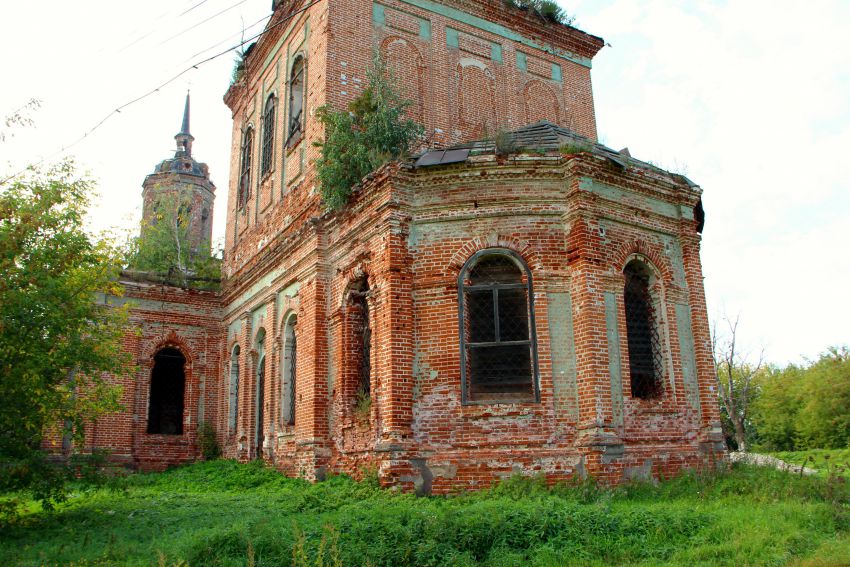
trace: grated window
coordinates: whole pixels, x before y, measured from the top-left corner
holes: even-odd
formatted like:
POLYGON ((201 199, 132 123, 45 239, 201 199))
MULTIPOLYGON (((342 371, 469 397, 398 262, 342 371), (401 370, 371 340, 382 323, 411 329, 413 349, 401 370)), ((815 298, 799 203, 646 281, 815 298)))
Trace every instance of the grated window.
POLYGON ((650 288, 648 268, 639 262, 633 261, 628 264, 624 270, 625 279, 624 296, 627 330, 629 360, 632 397, 647 399, 655 398, 661 395, 661 377, 663 373, 663 363, 660 337, 658 331, 650 288))
POLYGON ((263 122, 263 139, 262 150, 261 175, 265 175, 271 171, 274 157, 274 137, 275 129, 276 99, 272 94, 267 101, 263 122))
POLYGON ((240 210, 244 208, 251 196, 251 179, 253 135, 253 128, 249 127, 246 131, 243 138, 241 161, 239 190, 237 208, 240 210))
POLYGON ((512 401, 536 398, 534 342, 530 308, 530 279, 507 253, 494 251, 471 260, 473 266, 465 268, 461 276, 461 298, 462 371, 464 378, 464 397, 466 401, 512 401))

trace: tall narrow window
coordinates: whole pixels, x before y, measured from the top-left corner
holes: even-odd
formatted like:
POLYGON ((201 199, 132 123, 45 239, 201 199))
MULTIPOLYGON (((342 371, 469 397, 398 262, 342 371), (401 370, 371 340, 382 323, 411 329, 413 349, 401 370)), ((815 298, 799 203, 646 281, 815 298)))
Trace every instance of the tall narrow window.
POLYGON ((290 75, 289 88, 289 112, 286 147, 290 147, 298 143, 302 137, 304 118, 303 114, 305 87, 305 60, 303 56, 298 56, 294 62, 292 68, 290 75))
POLYGON ((283 360, 282 369, 283 373, 281 398, 282 420, 284 424, 295 425, 296 395, 296 364, 297 350, 295 330, 297 319, 294 314, 287 319, 284 331, 284 339, 283 360))
POLYGON ((648 267, 638 260, 632 260, 624 269, 625 282, 624 294, 631 387, 631 393, 634 398, 651 399, 662 395, 661 378, 663 372, 663 365, 661 345, 650 288, 651 273, 648 267))
POLYGON ((166 434, 179 435, 183 433, 184 394, 185 386, 185 376, 184 372, 185 358, 180 351, 174 348, 164 348, 157 353, 154 358, 154 365, 151 376, 147 432, 151 434, 166 434))
POLYGON ((477 253, 465 265, 459 277, 459 311, 461 346, 461 366, 464 402, 497 402, 534 401, 538 398, 536 352, 536 335, 534 324, 531 274, 519 256, 510 250, 492 249, 477 253))
POLYGON ((348 298, 347 333, 349 337, 346 342, 347 360, 347 374, 349 382, 358 400, 363 400, 369 397, 371 393, 371 326, 368 299, 370 290, 367 278, 363 277, 352 285, 349 291, 348 298))
POLYGON ((237 423, 238 409, 239 377, 240 370, 239 365, 240 348, 237 344, 233 349, 231 357, 229 383, 230 381, 229 394, 229 425, 230 431, 235 431, 237 423))
POLYGON ((251 196, 251 179, 253 143, 253 128, 249 127, 245 132, 243 139, 241 158, 240 176, 237 208, 240 210, 244 208, 251 196))
POLYGON ((269 173, 272 169, 274 157, 275 111, 276 113, 276 100, 274 95, 270 95, 266 103, 266 107, 264 115, 263 124, 262 158, 261 163, 261 176, 269 173))

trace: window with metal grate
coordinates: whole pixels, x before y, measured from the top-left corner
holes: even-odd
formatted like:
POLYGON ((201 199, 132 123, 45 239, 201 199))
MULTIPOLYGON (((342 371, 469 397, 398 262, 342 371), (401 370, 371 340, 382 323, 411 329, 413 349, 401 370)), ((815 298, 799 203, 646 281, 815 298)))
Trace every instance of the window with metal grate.
POLYGON ((508 402, 537 400, 536 361, 536 339, 534 329, 530 272, 518 255, 508 250, 496 249, 480 252, 468 261, 459 278, 459 293, 463 396, 465 402, 500 401, 508 402))
POLYGON ((267 100, 263 121, 263 139, 262 146, 261 175, 267 175, 272 169, 274 158, 274 142, 275 128, 276 106, 276 99, 274 95, 270 95, 267 100))
POLYGON ((661 378, 663 374, 663 364, 661 344, 650 287, 650 269, 639 260, 633 260, 624 269, 625 282, 624 294, 631 387, 631 393, 634 398, 649 399, 660 397, 662 391, 661 378))
POLYGON ((249 126, 245 132, 243 139, 241 158, 240 176, 239 189, 237 203, 237 209, 242 210, 250 198, 251 194, 251 175, 252 163, 253 141, 253 128, 249 126))

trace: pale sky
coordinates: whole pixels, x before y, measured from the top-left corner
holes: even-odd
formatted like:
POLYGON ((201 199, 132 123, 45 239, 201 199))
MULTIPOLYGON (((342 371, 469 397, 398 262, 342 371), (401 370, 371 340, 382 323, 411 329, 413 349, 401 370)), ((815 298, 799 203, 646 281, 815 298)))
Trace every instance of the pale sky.
MULTIPOLYGON (((707 220, 701 252, 710 317, 741 314, 741 336, 753 351, 764 345, 768 360, 781 363, 814 357, 829 345, 850 344, 850 187, 845 172, 850 146, 850 4, 847 0, 773 1, 578 0, 561 2, 581 29, 604 38, 609 43, 594 60, 593 79, 600 141, 616 149, 628 146, 633 156, 688 176, 703 188, 707 220)), ((0 144, 0 174, 43 157, 55 158, 115 108, 147 92, 194 63, 238 43, 242 30, 269 15, 271 0, 149 0, 142 2, 107 0, 43 0, 39 2, 4 2, 0 8, 0 49, 4 78, 0 92, 0 116, 5 116, 33 97, 42 100, 42 108, 33 115, 37 125, 0 144)), ((101 198, 91 221, 96 228, 137 226, 141 203, 141 182, 160 160, 172 156, 187 87, 192 89, 192 128, 195 158, 208 163, 218 190, 213 232, 219 237, 224 232, 231 128, 230 113, 222 101, 235 58, 229 54, 191 71, 153 95, 121 111, 68 152, 98 181, 101 198)), ((246 37, 261 31, 262 22, 247 31, 246 37)))

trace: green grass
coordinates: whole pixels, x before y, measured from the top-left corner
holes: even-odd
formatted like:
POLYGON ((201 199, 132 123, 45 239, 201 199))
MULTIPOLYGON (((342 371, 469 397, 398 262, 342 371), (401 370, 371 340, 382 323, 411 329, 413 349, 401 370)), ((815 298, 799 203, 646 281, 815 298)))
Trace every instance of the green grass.
POLYGON ((314 485, 286 478, 262 466, 220 461, 191 465, 163 473, 131 476, 122 490, 104 489, 78 493, 54 512, 31 511, 17 524, 0 530, 0 565, 375 565, 690 565, 850 565, 850 494, 846 485, 819 478, 801 478, 772 470, 737 466, 727 473, 702 478, 689 474, 657 485, 635 485, 604 491, 590 484, 547 488, 534 479, 513 478, 488 491, 448 497, 419 498, 338 477, 314 485))
POLYGON ((794 451, 776 452, 768 453, 786 462, 799 465, 804 464, 806 466, 817 470, 819 475, 826 476, 831 473, 836 474, 840 474, 846 477, 850 478, 850 448, 845 449, 815 449, 803 451, 794 451))

